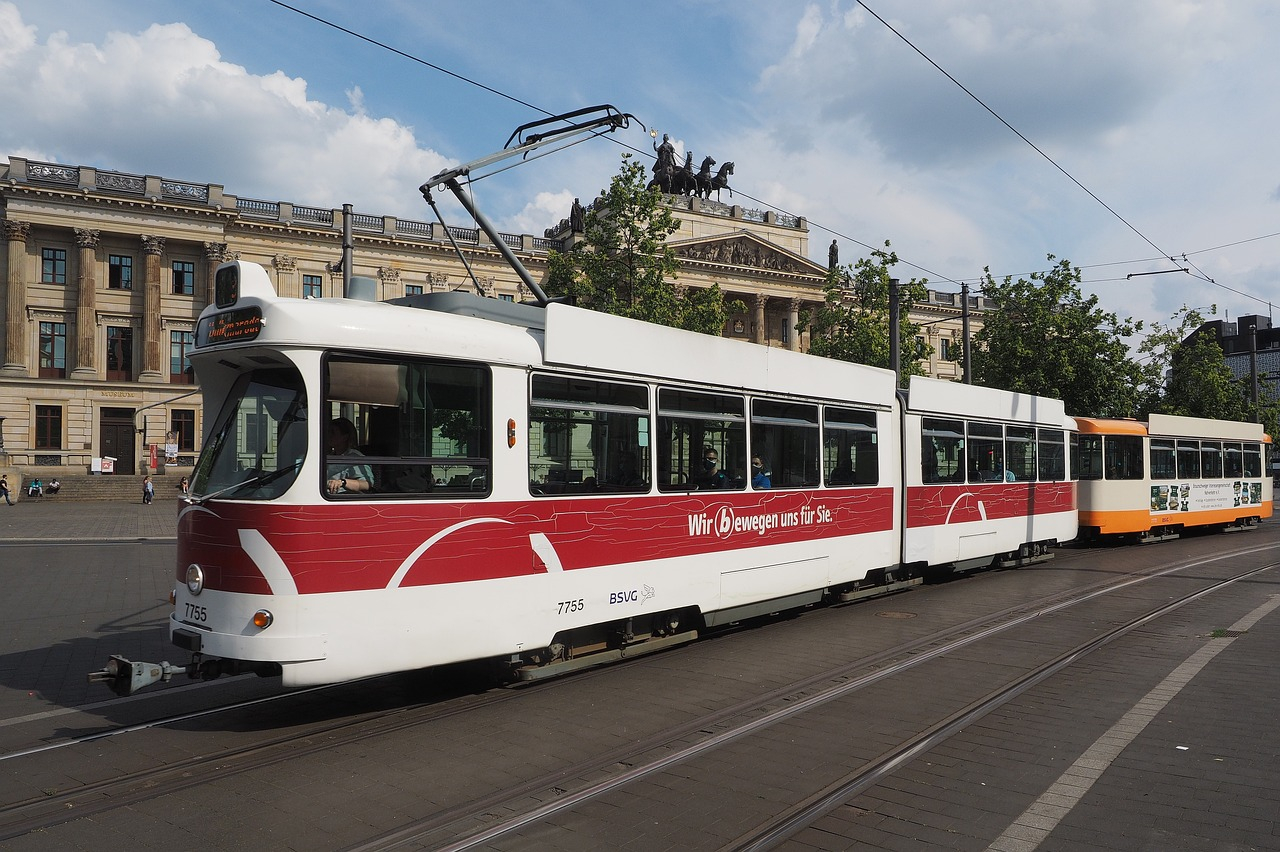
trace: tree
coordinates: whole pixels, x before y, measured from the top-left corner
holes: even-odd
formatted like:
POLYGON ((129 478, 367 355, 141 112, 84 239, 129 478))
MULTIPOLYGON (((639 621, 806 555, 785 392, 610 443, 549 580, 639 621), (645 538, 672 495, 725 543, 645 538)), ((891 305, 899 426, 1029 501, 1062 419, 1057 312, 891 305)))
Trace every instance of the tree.
MULTIPOLYGON (((1236 380, 1227 364, 1221 344, 1212 330, 1200 330, 1205 320, 1198 310, 1183 306, 1172 318, 1170 323, 1152 323, 1152 331, 1138 349, 1148 359, 1145 369, 1147 374, 1143 412, 1241 421, 1250 419, 1249 402, 1243 386, 1236 380)), ((1216 306, 1210 306, 1210 315, 1216 313, 1216 306)))
POLYGON ((1099 309, 1097 296, 1084 297, 1079 287, 1080 270, 1063 259, 1048 271, 1033 273, 1029 280, 1006 278, 998 284, 987 270, 983 291, 991 307, 983 316, 983 327, 975 337, 972 357, 975 382, 989 387, 1064 399, 1067 414, 1119 417, 1136 415, 1145 374, 1124 340, 1142 329, 1142 324, 1099 309))
POLYGON ((552 296, 567 296, 583 308, 708 334, 721 335, 730 310, 746 311, 740 301, 727 304, 719 288, 685 288, 676 283, 680 263, 666 241, 680 226, 658 189, 647 189, 644 166, 624 152, 620 170, 584 214, 584 238, 567 252, 550 252, 545 290, 552 296))
MULTIPOLYGON (((890 368, 889 323, 889 293, 892 267, 899 261, 895 252, 875 250, 870 258, 862 258, 850 266, 834 266, 827 273, 824 304, 815 312, 810 328, 810 354, 879 367, 890 368)), ((931 348, 918 352, 916 341, 919 327, 908 320, 910 304, 927 297, 926 280, 913 280, 899 286, 899 331, 900 375, 904 379, 912 375, 925 375, 919 360, 931 354, 931 348)), ((803 330, 804 322, 796 330, 803 330)))

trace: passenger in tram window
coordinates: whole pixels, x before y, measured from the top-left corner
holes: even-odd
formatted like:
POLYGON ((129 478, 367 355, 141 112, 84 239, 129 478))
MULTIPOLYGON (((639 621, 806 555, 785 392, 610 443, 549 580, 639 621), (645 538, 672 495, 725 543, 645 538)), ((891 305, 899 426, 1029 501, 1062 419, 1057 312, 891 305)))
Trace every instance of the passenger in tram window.
POLYGON ((752 485, 753 489, 769 489, 771 485, 770 473, 766 471, 762 458, 758 455, 753 455, 751 460, 752 470, 752 485))
POLYGON ((1016 475, 1010 470, 1006 468, 1004 471, 1004 481, 1009 482, 1013 482, 1017 480, 1016 475))
POLYGON ((704 451, 704 456, 702 462, 702 470, 694 473, 690 478, 699 490, 715 490, 727 487, 727 475, 719 468, 718 452, 712 447, 708 446, 704 451))
POLYGON ((357 433, 353 423, 345 418, 335 418, 329 422, 326 432, 326 439, 329 450, 329 458, 326 475, 328 493, 333 494, 371 491, 373 484, 372 471, 368 465, 345 462, 341 458, 363 457, 363 453, 356 447, 357 433))

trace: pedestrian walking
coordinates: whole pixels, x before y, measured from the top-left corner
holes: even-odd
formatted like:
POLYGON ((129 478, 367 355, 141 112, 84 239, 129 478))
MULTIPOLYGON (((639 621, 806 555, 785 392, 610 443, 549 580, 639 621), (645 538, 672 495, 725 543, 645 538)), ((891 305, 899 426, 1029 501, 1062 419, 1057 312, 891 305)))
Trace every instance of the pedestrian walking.
POLYGON ((143 489, 143 504, 150 504, 153 502, 154 492, 154 485, 149 475, 144 478, 143 489))
POLYGON ((9 485, 7 479, 7 474, 0 475, 0 495, 2 495, 7 505, 11 506, 15 505, 11 499, 9 485))

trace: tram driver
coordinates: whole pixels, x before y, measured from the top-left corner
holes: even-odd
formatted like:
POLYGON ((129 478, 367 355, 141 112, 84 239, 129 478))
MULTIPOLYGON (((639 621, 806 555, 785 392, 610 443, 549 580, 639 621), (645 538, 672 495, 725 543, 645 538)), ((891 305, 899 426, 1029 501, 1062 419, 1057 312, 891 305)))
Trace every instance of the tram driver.
POLYGON ((371 491, 373 480, 371 468, 367 465, 348 462, 347 458, 364 456, 356 446, 357 434, 354 424, 346 418, 335 418, 329 422, 326 432, 326 440, 329 452, 326 472, 328 494, 335 494, 371 491))

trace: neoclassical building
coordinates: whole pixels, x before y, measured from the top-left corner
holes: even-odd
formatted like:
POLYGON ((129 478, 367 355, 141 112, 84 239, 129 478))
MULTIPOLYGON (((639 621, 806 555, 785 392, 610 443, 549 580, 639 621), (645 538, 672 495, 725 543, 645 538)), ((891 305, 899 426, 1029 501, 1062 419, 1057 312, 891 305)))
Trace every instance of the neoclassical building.
MULTIPOLYGON (((0 466, 51 476, 109 468, 118 473, 187 472, 198 453, 204 415, 186 355, 200 313, 209 302, 214 269, 228 258, 248 259, 267 267, 280 294, 314 299, 342 295, 343 211, 230 196, 223 186, 12 158, 0 173, 0 279, 4 362, 0 369, 0 466)), ((794 330, 823 299, 826 267, 808 259, 808 225, 804 219, 682 196, 669 196, 681 225, 670 241, 681 261, 681 283, 693 287, 716 285, 729 297, 743 300, 749 312, 729 319, 724 335, 761 344, 806 351, 809 335, 794 330)), ((491 297, 520 301, 526 288, 485 235, 476 228, 449 226, 447 236, 438 223, 352 213, 353 274, 376 279, 380 299, 473 286, 448 237, 463 247, 479 286, 491 297)), ((962 309, 959 294, 929 291, 929 302, 912 306, 912 320, 923 325, 920 341, 933 346, 928 373, 946 378, 959 377, 957 351, 962 309)), ((500 235, 536 279, 545 273, 547 254, 574 239, 567 219, 542 236, 500 235)), ((975 333, 984 304, 970 296, 975 333)))

